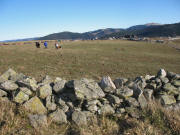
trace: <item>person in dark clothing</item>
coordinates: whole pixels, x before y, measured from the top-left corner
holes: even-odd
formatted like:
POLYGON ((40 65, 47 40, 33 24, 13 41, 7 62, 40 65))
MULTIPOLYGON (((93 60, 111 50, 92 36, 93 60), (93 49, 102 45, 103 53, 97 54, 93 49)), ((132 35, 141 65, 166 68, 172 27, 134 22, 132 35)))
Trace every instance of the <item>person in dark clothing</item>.
POLYGON ((36 47, 39 48, 40 48, 40 43, 38 42, 36 42, 36 47))

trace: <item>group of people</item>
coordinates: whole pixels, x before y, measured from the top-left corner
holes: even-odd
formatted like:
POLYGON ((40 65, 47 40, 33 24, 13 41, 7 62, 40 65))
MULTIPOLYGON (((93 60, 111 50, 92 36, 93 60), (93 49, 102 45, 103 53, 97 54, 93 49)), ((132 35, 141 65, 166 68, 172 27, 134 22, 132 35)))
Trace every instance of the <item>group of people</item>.
MULTIPOLYGON (((58 42, 55 42, 55 48, 58 49, 62 48, 61 45, 58 44, 58 42)), ((47 48, 48 48, 48 42, 46 40, 44 43, 44 47, 47 48)), ((36 47, 39 48, 40 48, 40 42, 36 42, 36 47)), ((60 41, 59 40, 59 42, 60 42, 60 41)))

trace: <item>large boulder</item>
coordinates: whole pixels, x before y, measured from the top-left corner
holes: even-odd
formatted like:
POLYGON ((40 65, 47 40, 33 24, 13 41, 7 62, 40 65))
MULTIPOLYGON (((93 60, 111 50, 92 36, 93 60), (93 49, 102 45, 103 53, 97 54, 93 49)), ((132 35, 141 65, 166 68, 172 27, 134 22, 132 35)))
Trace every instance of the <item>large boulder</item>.
POLYGON ((133 98, 134 96, 137 100, 138 98, 142 93, 143 95, 143 91, 142 88, 138 87, 140 86, 134 83, 131 88, 133 91, 133 98))
POLYGON ((36 96, 32 98, 24 104, 23 105, 29 112, 37 114, 46 114, 47 113, 47 109, 45 108, 43 104, 38 97, 36 97, 36 96))
POLYGON ((32 96, 32 94, 33 94, 31 90, 25 87, 20 87, 20 91, 21 91, 26 94, 30 96, 32 96))
POLYGON ((9 81, 6 81, 1 84, 1 88, 7 91, 13 91, 17 89, 18 87, 18 85, 12 81, 11 80, 7 80, 9 81))
POLYGON ((133 96, 133 90, 128 88, 129 87, 123 87, 125 88, 117 89, 115 91, 116 95, 117 95, 122 98, 127 98, 133 96))
POLYGON ((44 86, 40 87, 38 93, 39 91, 39 97, 43 99, 44 99, 48 96, 52 95, 52 88, 49 84, 45 84, 47 85, 42 85, 44 86))
POLYGON ((54 122, 58 124, 66 124, 67 122, 67 117, 63 110, 59 109, 57 109, 57 110, 49 115, 49 116, 52 120, 54 122))
POLYGON ((138 101, 140 105, 141 108, 143 109, 147 107, 148 105, 147 101, 143 94, 138 97, 138 101))
POLYGON ((86 114, 80 111, 77 111, 77 110, 73 112, 72 115, 72 120, 76 125, 81 126, 87 125, 87 119, 86 114))
POLYGON ((80 79, 82 80, 76 80, 73 82, 74 92, 77 99, 85 99, 89 100, 93 99, 97 99, 105 96, 104 92, 102 90, 96 82, 92 80, 84 79, 80 79))
POLYGON ((163 88, 168 94, 175 95, 179 94, 179 92, 177 88, 172 85, 170 84, 172 83, 168 83, 166 84, 165 84, 163 88))
POLYGON ((163 105, 170 105, 176 103, 176 98, 175 100, 174 96, 166 95, 161 95, 160 100, 163 105))
POLYGON ((104 76, 106 77, 103 77, 100 83, 100 86, 103 90, 107 87, 114 89, 116 89, 116 88, 115 84, 114 84, 109 76, 104 76))
POLYGON ((66 112, 70 109, 69 108, 66 104, 65 101, 64 101, 60 98, 59 97, 58 102, 59 108, 63 110, 65 112, 66 112))
POLYGON ((110 103, 111 104, 119 104, 124 101, 122 100, 124 99, 121 99, 118 97, 114 95, 110 94, 109 94, 107 95, 106 96, 106 97, 110 103))
POLYGON ((9 69, 0 76, 0 83, 1 83, 8 80, 9 78, 10 77, 17 74, 15 71, 10 68, 11 69, 9 69))
POLYGON ((32 126, 33 127, 36 129, 42 128, 46 128, 48 125, 47 120, 47 116, 45 115, 39 115, 37 114, 33 115, 29 114, 28 116, 30 121, 30 123, 32 126))
POLYGON ((53 87, 53 89, 57 94, 63 92, 66 82, 66 80, 58 80, 60 81, 56 81, 53 87))
POLYGON ((7 92, 4 91, 0 89, 0 97, 4 97, 5 96, 6 97, 7 96, 7 92))
POLYGON ((15 102, 21 104, 24 102, 29 100, 29 95, 28 95, 22 91, 20 91, 15 95, 14 100, 15 102))
POLYGON ((38 87, 37 82, 34 78, 25 78, 25 79, 17 81, 17 84, 21 87, 26 87, 34 91, 36 91, 38 87))
POLYGON ((129 80, 125 78, 118 78, 114 80, 114 83, 117 89, 122 88, 124 86, 124 82, 125 83, 129 80))

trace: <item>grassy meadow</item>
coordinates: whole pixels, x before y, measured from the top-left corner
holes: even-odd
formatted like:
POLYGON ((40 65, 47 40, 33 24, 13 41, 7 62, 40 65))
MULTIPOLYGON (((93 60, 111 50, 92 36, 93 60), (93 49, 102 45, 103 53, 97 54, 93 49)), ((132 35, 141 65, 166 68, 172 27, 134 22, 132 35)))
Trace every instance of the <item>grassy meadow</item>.
POLYGON ((178 73, 180 73, 180 52, 175 49, 170 47, 164 44, 141 42, 116 40, 112 41, 78 41, 62 42, 62 49, 56 50, 54 46, 54 41, 48 43, 48 49, 44 49, 43 43, 41 43, 41 48, 36 48, 34 42, 25 42, 9 43, 13 45, 0 45, 0 74, 7 70, 9 68, 13 68, 15 71, 25 73, 23 74, 27 75, 34 77, 39 80, 40 79, 47 74, 53 77, 61 77, 65 79, 75 79, 84 77, 99 80, 102 76, 107 75, 111 76, 114 79, 120 77, 132 77, 144 75, 149 74, 155 74, 161 68, 178 73))

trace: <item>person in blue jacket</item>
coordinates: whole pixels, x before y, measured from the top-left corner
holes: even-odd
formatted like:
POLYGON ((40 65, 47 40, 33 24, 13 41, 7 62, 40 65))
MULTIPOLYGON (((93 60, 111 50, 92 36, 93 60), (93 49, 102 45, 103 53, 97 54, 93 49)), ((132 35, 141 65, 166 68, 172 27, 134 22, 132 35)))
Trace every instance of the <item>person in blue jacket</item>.
POLYGON ((48 44, 46 40, 44 43, 45 48, 49 47, 48 46, 48 44))

